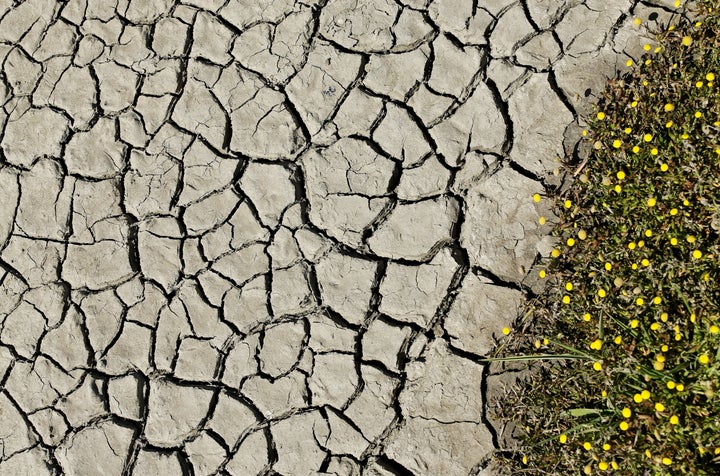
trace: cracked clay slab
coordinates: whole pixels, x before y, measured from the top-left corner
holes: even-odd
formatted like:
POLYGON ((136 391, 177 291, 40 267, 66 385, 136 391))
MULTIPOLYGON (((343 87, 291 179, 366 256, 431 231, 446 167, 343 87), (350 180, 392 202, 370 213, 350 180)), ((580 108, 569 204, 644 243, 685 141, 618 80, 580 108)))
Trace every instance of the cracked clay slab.
POLYGON ((644 33, 630 21, 636 6, 648 25, 666 20, 669 12, 634 0, 595 1, 349 0, 28 0, 20 2, 0 1, 0 475, 338 475, 486 475, 494 451, 504 444, 486 414, 490 389, 485 363, 503 327, 514 322, 528 290, 526 274, 549 247, 532 195, 542 192, 565 150, 573 150, 572 133, 578 113, 625 54, 639 51, 644 33))

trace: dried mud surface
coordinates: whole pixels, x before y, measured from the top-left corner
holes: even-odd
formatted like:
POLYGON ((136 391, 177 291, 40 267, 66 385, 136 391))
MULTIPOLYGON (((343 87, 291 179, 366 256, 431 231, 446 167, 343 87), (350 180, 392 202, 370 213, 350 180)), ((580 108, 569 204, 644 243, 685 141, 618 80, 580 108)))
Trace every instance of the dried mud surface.
POLYGON ((633 18, 643 18, 643 26, 668 20, 672 2, 616 0, 0 0, 0 475, 444 475, 493 474, 491 453, 505 444, 506 432, 490 419, 487 404, 516 374, 483 362, 536 283, 529 270, 553 246, 538 218, 549 211, 531 201, 534 193, 542 193, 561 156, 577 150, 578 115, 628 57, 638 58, 645 41, 633 18))

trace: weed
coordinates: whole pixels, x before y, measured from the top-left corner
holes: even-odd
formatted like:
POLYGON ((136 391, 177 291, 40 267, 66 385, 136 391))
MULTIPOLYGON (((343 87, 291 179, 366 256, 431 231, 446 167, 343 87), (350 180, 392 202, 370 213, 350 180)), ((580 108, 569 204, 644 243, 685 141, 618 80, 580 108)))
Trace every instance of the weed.
POLYGON ((720 475, 720 101, 720 18, 717 1, 698 1, 697 23, 684 22, 657 35, 657 44, 646 45, 644 58, 630 63, 631 73, 610 83, 583 135, 593 150, 571 187, 554 198, 557 224, 553 229, 559 245, 537 271, 548 282, 544 292, 529 303, 528 320, 520 323, 494 355, 501 360, 528 357, 533 370, 520 391, 500 402, 499 418, 518 423, 523 430, 518 453, 502 462, 516 474, 593 474, 607 472, 635 475, 720 475), (532 355, 557 356, 561 359, 536 359, 532 355))

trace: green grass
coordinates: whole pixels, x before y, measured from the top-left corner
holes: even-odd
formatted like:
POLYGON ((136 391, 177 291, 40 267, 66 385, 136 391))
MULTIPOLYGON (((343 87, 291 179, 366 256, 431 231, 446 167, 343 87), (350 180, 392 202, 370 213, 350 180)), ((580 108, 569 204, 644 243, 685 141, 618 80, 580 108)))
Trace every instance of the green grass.
POLYGON ((553 201, 555 216, 548 217, 558 241, 552 257, 542 262, 536 271, 547 281, 545 291, 530 302, 526 314, 497 350, 495 358, 557 354, 565 359, 527 360, 532 371, 521 387, 499 401, 498 418, 517 423, 522 432, 517 452, 501 456, 502 465, 514 474, 720 475, 720 57, 720 16, 717 1, 701 0, 697 6, 702 23, 682 23, 658 34, 657 43, 645 46, 646 54, 623 79, 610 81, 584 136, 592 150, 585 164, 568 164, 568 173, 577 177, 568 189, 540 199, 553 201))

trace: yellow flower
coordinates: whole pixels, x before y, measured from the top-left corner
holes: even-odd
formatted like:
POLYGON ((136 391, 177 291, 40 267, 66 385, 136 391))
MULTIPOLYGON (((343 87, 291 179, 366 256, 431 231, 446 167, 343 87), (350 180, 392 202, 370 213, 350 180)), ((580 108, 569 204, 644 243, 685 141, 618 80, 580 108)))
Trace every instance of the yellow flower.
POLYGON ((541 279, 545 278, 547 274, 545 270, 540 270, 538 274, 541 279))
POLYGON ((563 304, 568 304, 572 301, 571 300, 570 296, 566 295, 564 295, 562 299, 563 304))
POLYGON ((625 135, 626 134, 628 134, 632 133, 632 128, 628 127, 627 126, 624 130, 625 135))
POLYGON ((647 390, 643 390, 641 393, 643 400, 647 400, 650 399, 651 395, 651 393, 647 390))
POLYGON ((597 119, 602 120, 604 120, 606 118, 606 114, 603 112, 598 112, 597 117, 597 119))
POLYGON ((672 120, 667 122, 666 121, 665 127, 669 129, 669 128, 673 127, 674 123, 672 120))
POLYGON ((642 19, 640 18, 635 18, 633 21, 633 23, 637 26, 641 25, 642 23, 642 19))
POLYGON ((684 36, 682 40, 682 45, 685 46, 689 46, 691 45, 693 40, 692 39, 690 36, 684 36))
POLYGON ((643 240, 640 240, 637 245, 640 248, 644 247, 645 243, 643 240))
POLYGON ((568 291, 572 291, 573 287, 573 284, 570 282, 568 282, 567 284, 566 282, 565 289, 568 291))
POLYGON ((645 267, 651 266, 650 265, 650 261, 647 259, 643 259, 641 262, 641 264, 645 267))
POLYGON ((667 313, 666 312, 662 312, 664 313, 661 313, 660 318, 662 322, 667 322, 669 317, 667 313))
POLYGON ((629 429, 629 425, 628 422, 624 421, 623 421, 619 424, 619 428, 624 431, 626 431, 629 429))
POLYGON ((574 246, 575 242, 576 241, 572 238, 568 238, 566 242, 567 246, 571 247, 574 246))
POLYGON ((669 346, 668 345, 664 345, 661 347, 661 351, 664 352, 668 352, 669 348, 669 346))
POLYGON ((716 325, 711 325, 709 329, 709 332, 712 334, 716 334, 720 333, 720 327, 719 327, 716 325))
POLYGON ((631 417, 632 413, 631 409, 627 407, 626 407, 622 409, 622 415, 625 419, 629 419, 631 417))
POLYGON ((559 437, 559 442, 562 444, 566 444, 568 438, 566 434, 561 434, 559 437))
POLYGON ((633 65, 633 61, 632 59, 628 59, 626 62, 626 66, 631 67, 633 65))
POLYGON ((645 44, 643 47, 644 50, 646 51, 650 51, 652 48, 653 47, 649 44, 645 44))
POLYGON ((698 357, 698 362, 699 360, 700 364, 706 365, 708 364, 710 360, 708 356, 709 355, 703 354, 698 357))
POLYGON ((590 348, 594 350, 599 350, 602 348, 603 342, 599 339, 597 339, 590 344, 590 348))
POLYGON ((674 246, 675 246, 679 243, 678 242, 677 238, 674 237, 670 239, 670 244, 674 246))
POLYGON ((644 305, 644 299, 642 298, 637 298, 636 301, 636 305, 640 306, 644 305))
POLYGON ((662 463, 665 465, 671 465, 672 463, 672 459, 667 457, 663 457, 665 458, 662 458, 662 463))
POLYGON ((676 387, 676 383, 673 381, 668 381, 666 385, 668 389, 674 389, 676 387))
POLYGON ((561 254, 560 250, 556 248, 551 251, 551 256, 554 258, 556 258, 560 256, 561 254))
POLYGON ((593 367, 593 369, 597 371, 601 371, 602 369, 602 363, 600 362, 594 362, 593 367))
POLYGON ((631 103, 631 107, 633 108, 637 107, 638 103, 638 101, 632 101, 631 103))
POLYGON ((622 171, 618 171, 616 175, 619 180, 623 180, 626 176, 625 172, 621 170, 622 171))
POLYGON ((630 321, 630 324, 631 328, 635 329, 636 328, 639 326, 639 321, 636 319, 634 319, 630 321))
POLYGON ((503 327, 502 332, 505 335, 509 335, 511 333, 511 329, 508 327, 503 327))
POLYGON ((660 170, 663 172, 666 172, 669 168, 668 164, 664 163, 663 162, 660 166, 660 170))
POLYGON ((698 111, 697 110, 694 114, 694 117, 697 118, 701 118, 702 116, 702 112, 698 111))
POLYGON ((612 264, 610 262, 606 262, 604 266, 607 271, 613 270, 612 269, 612 264))
POLYGON ((641 394, 636 393, 635 395, 634 393, 633 400, 637 403, 642 403, 643 399, 641 394))
POLYGON ((585 240, 587 237, 587 233, 586 231, 581 229, 578 233, 578 238, 581 240, 585 240))
POLYGON ((698 88, 698 89, 703 87, 704 83, 701 81, 697 81, 695 84, 696 88, 698 88))
POLYGON ((669 420, 670 424, 675 425, 679 424, 679 419, 676 415, 672 415, 669 420))
POLYGON ((670 211, 670 215, 673 216, 677 215, 679 212, 680 211, 676 208, 672 208, 670 211))
POLYGON ((528 459, 526 455, 523 455, 522 460, 523 464, 527 464, 528 463, 528 459))
POLYGON ((622 338, 619 334, 618 336, 616 336, 614 340, 615 344, 619 344, 618 345, 622 343, 622 338))
POLYGON ((614 190, 617 193, 621 193, 622 189, 623 188, 619 185, 615 185, 614 190))
POLYGON ((614 470, 620 469, 618 463, 614 460, 612 462, 611 460, 611 465, 614 470))
POLYGON ((693 235, 687 235, 686 240, 688 243, 692 244, 696 242, 696 237, 693 235))
POLYGON ((656 306, 657 305, 661 304, 662 300, 663 299, 659 296, 655 296, 657 297, 653 298, 653 302, 656 306))
POLYGON ((664 105, 664 108, 665 112, 670 112, 674 110, 675 108, 674 104, 670 103, 668 103, 664 105))
POLYGON ((588 451, 590 451, 592 448, 592 444, 589 442, 584 442, 583 445, 584 449, 588 451))
POLYGON ((603 471, 607 470, 609 468, 609 464, 608 463, 604 461, 600 461, 598 464, 598 468, 603 471))
POLYGON ((589 322, 591 319, 591 315, 589 313, 585 313, 583 316, 583 320, 586 322, 589 322))
POLYGON ((655 410, 659 412, 663 412, 665 409, 665 407, 662 403, 658 402, 655 405, 655 410))
POLYGON ((655 206, 657 202, 655 198, 649 198, 647 201, 647 206, 649 207, 653 207, 655 206))
POLYGON ((636 243, 635 242, 631 242, 628 244, 628 248, 631 250, 634 250, 636 246, 636 243))
POLYGON ((655 322, 651 324, 650 329, 653 331, 658 331, 660 327, 658 323, 656 322, 655 322))
POLYGON ((545 225, 547 220, 546 217, 542 216, 540 216, 538 220, 538 223, 541 225, 545 225))
POLYGON ((605 290, 605 289, 600 288, 597 293, 599 297, 603 298, 606 297, 607 293, 605 290))
POLYGON ((541 201, 541 195, 539 193, 535 193, 533 196, 533 199, 536 203, 541 201))
POLYGON ((650 237, 654 234, 653 233, 651 229, 647 229, 644 234, 645 234, 646 237, 650 237))
POLYGON ((715 77, 715 74, 711 72, 706 74, 705 79, 708 81, 714 81, 715 77))
POLYGON ((700 259, 702 256, 702 252, 699 250, 694 250, 692 254, 693 258, 698 259, 700 259))
POLYGON ((645 135, 644 133, 643 140, 646 142, 651 142, 653 138, 652 134, 648 133, 646 133, 645 135))
POLYGON ((637 154, 638 152, 639 154, 640 148, 640 147, 636 145, 632 149, 633 153, 637 154))
POLYGON ((611 445, 607 443, 603 444, 603 450, 605 451, 609 451, 611 449, 611 445))
POLYGON ((565 208, 568 209, 572 207, 572 204, 571 200, 567 199, 569 200, 565 200, 563 205, 564 205, 565 208))
POLYGON ((651 151, 651 155, 656 156, 654 155, 658 155, 659 152, 657 148, 652 148, 651 151))

